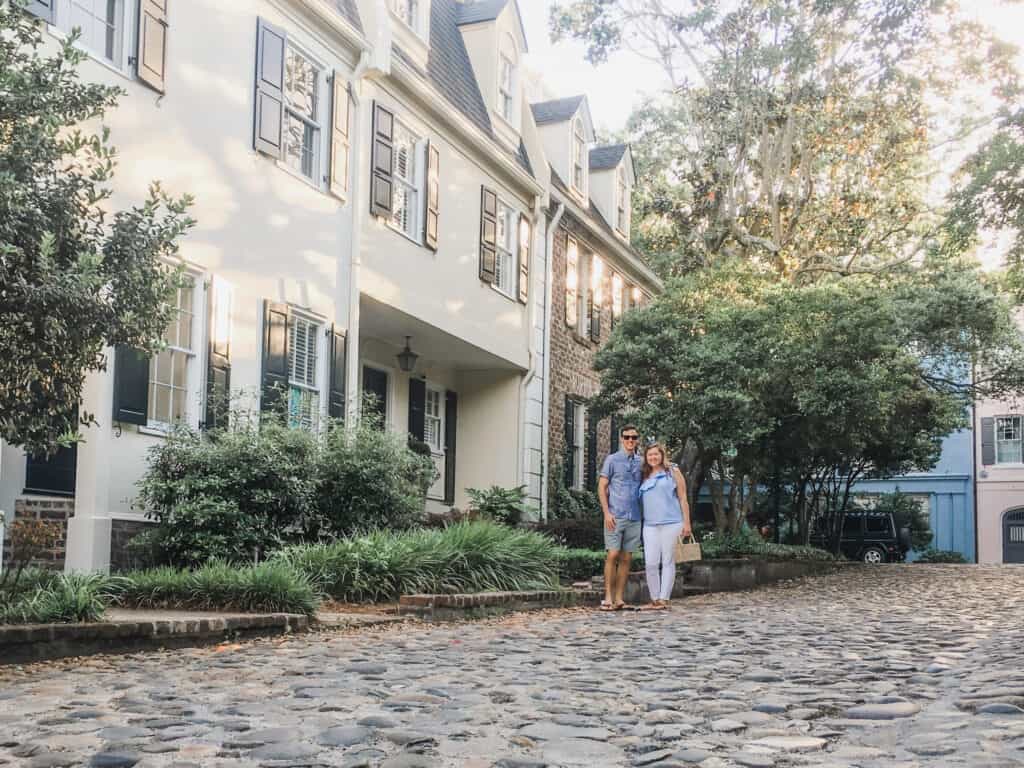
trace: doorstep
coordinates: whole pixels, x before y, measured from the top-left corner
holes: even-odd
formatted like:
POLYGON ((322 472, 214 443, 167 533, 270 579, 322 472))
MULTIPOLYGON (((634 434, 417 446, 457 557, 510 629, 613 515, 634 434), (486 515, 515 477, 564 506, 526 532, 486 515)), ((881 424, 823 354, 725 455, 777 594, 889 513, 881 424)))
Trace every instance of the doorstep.
POLYGON ((593 589, 575 589, 571 590, 548 590, 445 595, 441 594, 427 594, 405 595, 400 598, 398 610, 400 616, 444 621, 487 617, 516 612, 599 604, 604 595, 601 591, 593 589))
POLYGON ((0 625, 0 666, 4 665, 102 653, 195 646, 218 643, 228 640, 305 631, 310 628, 310 618, 304 615, 280 613, 254 614, 169 610, 138 610, 111 608, 105 612, 106 621, 91 623, 19 625, 0 625))

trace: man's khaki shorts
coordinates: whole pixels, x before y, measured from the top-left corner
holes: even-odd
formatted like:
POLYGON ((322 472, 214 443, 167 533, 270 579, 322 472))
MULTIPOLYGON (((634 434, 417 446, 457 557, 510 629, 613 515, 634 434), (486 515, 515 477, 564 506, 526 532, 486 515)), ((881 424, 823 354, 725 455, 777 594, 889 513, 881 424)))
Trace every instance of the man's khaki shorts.
POLYGON ((639 549, 641 540, 642 525, 640 521, 615 518, 615 531, 609 531, 605 526, 604 533, 605 548, 609 551, 624 551, 632 553, 639 549))

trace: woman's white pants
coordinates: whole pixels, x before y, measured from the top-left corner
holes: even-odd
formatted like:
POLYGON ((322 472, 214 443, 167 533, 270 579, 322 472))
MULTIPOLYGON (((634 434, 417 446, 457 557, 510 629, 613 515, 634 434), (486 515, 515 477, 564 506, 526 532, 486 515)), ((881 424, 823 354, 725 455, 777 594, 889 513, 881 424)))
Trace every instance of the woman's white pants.
POLYGON ((682 523, 661 525, 645 525, 643 529, 643 540, 646 574, 651 600, 666 600, 670 599, 674 584, 676 571, 675 554, 675 543, 682 531, 682 523))

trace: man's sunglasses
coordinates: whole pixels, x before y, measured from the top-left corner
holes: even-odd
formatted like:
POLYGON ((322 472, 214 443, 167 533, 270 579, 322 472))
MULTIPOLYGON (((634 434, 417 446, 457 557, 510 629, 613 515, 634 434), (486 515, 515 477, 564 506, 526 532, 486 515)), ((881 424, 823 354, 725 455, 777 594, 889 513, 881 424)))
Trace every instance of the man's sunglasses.
POLYGON ((639 440, 639 435, 623 435, 622 438, 624 440, 634 441, 639 440))

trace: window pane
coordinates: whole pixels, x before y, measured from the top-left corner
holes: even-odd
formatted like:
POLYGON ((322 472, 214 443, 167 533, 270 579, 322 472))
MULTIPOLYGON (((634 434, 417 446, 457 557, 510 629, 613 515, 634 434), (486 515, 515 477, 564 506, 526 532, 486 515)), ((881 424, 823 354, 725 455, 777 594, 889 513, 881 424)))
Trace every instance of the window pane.
POLYGON ((171 394, 171 417, 173 422, 180 422, 185 418, 186 408, 186 391, 175 389, 171 394))
POLYGON ((861 518, 857 516, 847 516, 844 521, 843 532, 842 532, 844 536, 859 536, 861 533, 861 518))
POLYGON ((316 88, 318 72, 310 61, 290 47, 286 50, 285 95, 288 103, 292 110, 301 115, 315 121, 317 117, 316 88))
POLYGON ((866 528, 869 533, 886 533, 890 532, 889 523, 888 518, 871 516, 871 517, 866 518, 866 528))
POLYGON ((286 110, 285 117, 285 160, 288 166, 305 177, 313 179, 315 174, 315 168, 316 148, 319 134, 318 130, 286 110))
POLYGON ((310 387, 316 387, 316 371, 317 351, 316 337, 318 326, 307 320, 300 318, 294 318, 289 329, 289 376, 290 380, 310 387))
POLYGON ((161 384, 155 384, 155 405, 153 418, 157 421, 165 423, 169 423, 171 419, 171 391, 169 387, 161 384))
POLYGON ((187 357, 184 353, 178 352, 171 353, 172 373, 172 383, 174 387, 183 389, 186 387, 187 357))

